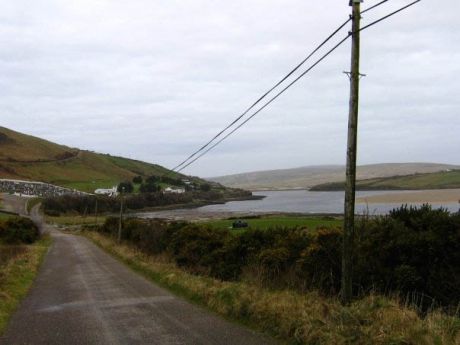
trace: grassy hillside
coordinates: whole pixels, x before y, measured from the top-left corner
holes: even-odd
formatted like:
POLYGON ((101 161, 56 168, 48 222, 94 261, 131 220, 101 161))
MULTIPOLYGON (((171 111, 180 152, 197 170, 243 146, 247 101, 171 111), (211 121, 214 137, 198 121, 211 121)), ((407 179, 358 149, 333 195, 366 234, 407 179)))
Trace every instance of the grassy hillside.
MULTIPOLYGON (((226 186, 255 190, 305 189, 308 189, 319 184, 343 181, 345 176, 345 170, 343 166, 311 166, 292 169, 253 172, 241 174, 210 178, 210 180, 218 182, 226 186)), ((460 166, 431 163, 387 163, 385 164, 378 164, 359 166, 357 170, 357 176, 360 180, 377 178, 418 174, 431 173, 453 169, 460 169, 460 166)))
POLYGON ((79 150, 59 145, 48 141, 31 136, 28 136, 0 126, 0 161, 14 161, 21 162, 58 160, 67 157, 75 156, 79 150))
MULTIPOLYGON (((398 176, 383 178, 370 179, 357 181, 357 190, 412 190, 435 189, 449 189, 460 188, 460 170, 453 170, 451 171, 447 171, 424 174, 418 174, 403 176, 398 176)), ((322 184, 313 187, 309 190, 318 191, 331 191, 344 190, 344 182, 335 182, 322 184)))
POLYGON ((0 126, 0 178, 9 178, 41 181, 90 192, 97 188, 104 188, 111 187, 124 180, 129 180, 138 175, 144 176, 159 175, 169 171, 158 165, 124 158, 75 149, 60 145, 38 138, 13 131, 0 126))

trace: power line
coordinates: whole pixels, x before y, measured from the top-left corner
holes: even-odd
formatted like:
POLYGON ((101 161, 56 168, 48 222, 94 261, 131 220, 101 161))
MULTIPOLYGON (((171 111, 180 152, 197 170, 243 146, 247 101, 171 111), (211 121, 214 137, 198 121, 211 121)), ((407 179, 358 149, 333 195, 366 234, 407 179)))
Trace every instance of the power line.
POLYGON ((352 20, 349 18, 335 30, 318 46, 303 60, 293 69, 284 77, 271 88, 267 91, 255 102, 239 116, 222 130, 218 133, 210 140, 203 146, 188 157, 182 162, 171 170, 174 171, 183 165, 192 158, 196 156, 200 152, 207 148, 208 146, 242 118, 251 110, 265 98, 275 89, 279 86, 301 67, 319 50, 328 42, 342 29, 352 20))
POLYGON ((178 169, 178 173, 190 165, 210 151, 235 132, 249 121, 269 105, 274 101, 292 86, 296 83, 304 76, 308 73, 328 56, 346 41, 351 35, 350 33, 319 59, 311 66, 272 98, 264 105, 244 121, 240 124, 209 148, 193 160, 191 161, 179 170, 178 169))
POLYGON ((362 31, 392 16, 416 4, 422 0, 417 0, 413 2, 383 17, 361 28, 360 31, 362 31))
MULTIPOLYGON (((294 73, 307 61, 329 41, 346 25, 350 22, 352 18, 350 18, 342 24, 331 34, 316 48, 303 60, 299 64, 277 83, 271 88, 266 92, 255 102, 239 116, 222 130, 216 134, 213 138, 200 148, 189 156, 183 161, 172 169, 170 170, 174 171, 185 164, 191 159, 208 147, 214 141, 235 124, 274 90, 290 77, 294 73)), ((384 0, 360 13, 364 13, 372 10, 378 7, 383 4, 390 0, 384 0)))
POLYGON ((380 6, 389 1, 390 0, 384 0, 374 5, 367 9, 360 12, 362 14, 372 10, 380 6))
MULTIPOLYGON (((176 172, 180 172, 195 162, 217 146, 249 121, 269 105, 303 77, 346 41, 349 37, 353 35, 353 32, 349 32, 348 35, 319 59, 311 66, 283 89, 249 117, 206 150, 196 157, 195 156, 200 152, 207 147, 219 136, 245 115, 241 116, 212 140, 206 144, 203 148, 197 151, 186 160, 171 171, 175 171, 178 167, 183 166, 176 172), (185 163, 194 157, 195 158, 186 164, 185 163)), ((369 24, 361 28, 359 31, 363 31, 384 20, 412 6, 421 1, 422 0, 417 0, 369 24)), ((250 107, 246 113, 251 109, 270 93, 271 91, 282 83, 281 81, 254 104, 250 107)), ((379 6, 388 1, 389 0, 385 0, 360 13, 363 13, 379 6)), ((351 20, 349 19, 346 23, 341 26, 339 30, 351 20)), ((295 69, 296 71, 308 58, 295 69)), ((331 39, 333 37, 329 37, 327 41, 331 39)), ((332 36, 339 32, 337 31, 332 36)), ((286 76, 283 81, 287 79, 286 76)), ((290 75, 295 72, 294 70, 290 75)))

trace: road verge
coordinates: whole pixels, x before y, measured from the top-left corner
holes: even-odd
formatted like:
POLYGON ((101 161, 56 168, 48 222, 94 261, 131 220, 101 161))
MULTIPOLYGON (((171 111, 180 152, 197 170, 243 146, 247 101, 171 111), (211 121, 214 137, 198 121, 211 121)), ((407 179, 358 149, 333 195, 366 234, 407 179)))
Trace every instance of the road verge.
POLYGON ((32 285, 47 251, 52 242, 50 236, 44 236, 42 239, 31 245, 21 245, 17 246, 7 245, 0 245, 1 256, 0 265, 0 335, 3 333, 12 314, 13 314, 20 302, 26 295, 32 285))

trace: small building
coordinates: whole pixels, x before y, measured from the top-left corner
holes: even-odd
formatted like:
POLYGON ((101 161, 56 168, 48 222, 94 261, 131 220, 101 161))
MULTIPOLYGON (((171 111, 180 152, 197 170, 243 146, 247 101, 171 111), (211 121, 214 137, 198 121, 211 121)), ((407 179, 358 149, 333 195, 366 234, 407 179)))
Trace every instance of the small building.
POLYGON ((115 197, 118 195, 117 186, 115 186, 110 189, 96 189, 94 193, 98 195, 106 195, 111 197, 115 197))
POLYGON ((185 193, 185 189, 183 188, 176 188, 169 187, 165 188, 163 192, 166 193, 177 194, 181 194, 185 193))

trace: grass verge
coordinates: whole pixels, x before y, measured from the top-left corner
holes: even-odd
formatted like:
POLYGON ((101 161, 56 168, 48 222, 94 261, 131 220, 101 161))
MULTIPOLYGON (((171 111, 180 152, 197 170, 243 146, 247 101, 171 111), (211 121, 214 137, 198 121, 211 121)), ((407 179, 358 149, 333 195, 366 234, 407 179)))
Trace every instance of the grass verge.
MULTIPOLYGON (((341 227, 343 223, 343 220, 331 217, 300 216, 263 216, 259 218, 248 218, 250 219, 240 218, 247 221, 248 225, 248 229, 258 229, 265 230, 269 228, 280 227, 304 227, 312 229, 319 227, 341 227)), ((225 219, 221 220, 216 220, 202 222, 214 228, 226 229, 232 227, 233 219, 225 219)))
POLYGON ((34 197, 36 198, 29 199, 27 202, 26 207, 29 215, 33 207, 42 202, 43 198, 39 197, 34 197))
POLYGON ((0 212, 0 220, 6 220, 12 216, 12 215, 0 212))
POLYGON ((153 281, 175 293, 233 320, 244 323, 293 344, 383 344, 428 345, 435 344, 460 345, 460 318, 451 317, 435 311, 422 318, 412 309, 400 306, 398 302, 382 296, 369 296, 356 301, 349 306, 343 307, 336 299, 323 297, 315 292, 301 294, 291 291, 273 291, 241 282, 224 282, 214 279, 190 274, 178 268, 163 258, 157 258, 145 255, 135 248, 127 245, 118 245, 110 238, 94 232, 83 232, 84 236, 90 239, 100 247, 116 257, 133 269, 153 281))
POLYGON ((53 224, 61 226, 74 226, 89 225, 102 224, 106 221, 106 216, 97 216, 99 217, 91 216, 85 216, 87 217, 72 215, 70 216, 45 216, 45 219, 48 224, 53 224))
POLYGON ((11 252, 10 258, 4 258, 0 262, 0 335, 3 333, 11 316, 20 302, 25 296, 30 288, 38 272, 39 268, 52 241, 50 237, 44 237, 39 241, 32 245, 14 246, 0 246, 0 250, 4 253, 11 252))

